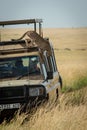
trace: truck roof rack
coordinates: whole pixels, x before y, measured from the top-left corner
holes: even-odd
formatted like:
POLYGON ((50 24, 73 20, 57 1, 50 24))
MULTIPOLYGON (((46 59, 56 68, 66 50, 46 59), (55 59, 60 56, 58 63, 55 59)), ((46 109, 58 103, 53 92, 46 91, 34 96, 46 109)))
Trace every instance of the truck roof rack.
POLYGON ((0 21, 0 26, 4 26, 3 27, 8 25, 12 25, 25 24, 34 24, 34 31, 36 32, 37 31, 37 27, 36 26, 38 22, 39 26, 39 33, 41 37, 42 35, 42 25, 40 24, 44 21, 41 19, 25 19, 23 20, 18 20, 4 21, 0 21))
POLYGON ((7 53, 11 51, 13 53, 12 51, 16 52, 16 50, 20 50, 18 51, 25 50, 31 50, 32 52, 32 47, 35 51, 36 48, 41 51, 43 51, 41 52, 47 51, 48 55, 51 55, 51 46, 48 40, 46 40, 39 35, 39 34, 34 31, 29 31, 25 34, 30 38, 23 40, 24 39, 19 40, 7 41, 0 42, 0 55, 7 53))
POLYGON ((26 19, 24 20, 18 20, 6 21, 0 21, 0 26, 10 25, 21 24, 27 24, 38 23, 42 23, 42 19, 26 19))

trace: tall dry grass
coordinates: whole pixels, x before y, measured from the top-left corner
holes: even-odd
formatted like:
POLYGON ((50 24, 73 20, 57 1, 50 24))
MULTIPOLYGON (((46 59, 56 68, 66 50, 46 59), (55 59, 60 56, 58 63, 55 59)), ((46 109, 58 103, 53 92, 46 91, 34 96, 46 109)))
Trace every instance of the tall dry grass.
POLYGON ((75 98, 75 94, 77 95, 77 93, 69 93, 69 95, 64 94, 60 97, 60 101, 56 103, 57 104, 51 102, 39 107, 36 112, 35 112, 30 115, 24 115, 24 114, 20 116, 16 116, 9 124, 5 124, 5 122, 0 126, 0 130, 13 130, 11 129, 18 130, 86 130, 87 128, 87 95, 87 88, 85 88, 81 91, 83 92, 79 91, 78 90, 78 95, 84 93, 84 105, 82 100, 80 97, 80 101, 78 105, 76 104, 77 100, 73 98, 75 98), (24 121, 24 119, 27 117, 27 120, 24 121), (76 100, 76 102, 72 102, 76 100))
POLYGON ((67 90, 67 86, 69 88, 73 88, 78 87, 75 85, 77 85, 82 82, 83 82, 83 85, 82 86, 80 84, 80 87, 84 86, 85 85, 87 85, 87 51, 85 50, 86 51, 78 50, 55 50, 56 60, 58 66, 58 70, 59 70, 61 77, 62 75, 63 84, 63 88, 64 86, 67 90), (82 81, 83 80, 85 81, 82 81))

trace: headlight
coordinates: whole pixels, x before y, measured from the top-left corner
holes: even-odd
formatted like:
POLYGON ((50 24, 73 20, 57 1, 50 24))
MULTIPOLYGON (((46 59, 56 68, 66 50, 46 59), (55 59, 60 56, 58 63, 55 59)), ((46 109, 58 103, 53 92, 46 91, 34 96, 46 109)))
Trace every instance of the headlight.
POLYGON ((29 88, 29 96, 39 96, 44 94, 44 88, 42 87, 38 87, 36 88, 29 88))

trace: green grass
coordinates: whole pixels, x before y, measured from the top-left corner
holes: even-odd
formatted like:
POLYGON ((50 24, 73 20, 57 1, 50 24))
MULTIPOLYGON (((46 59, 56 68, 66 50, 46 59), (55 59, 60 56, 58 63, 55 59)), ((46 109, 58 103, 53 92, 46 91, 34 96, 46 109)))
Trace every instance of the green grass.
POLYGON ((69 92, 81 89, 82 88, 87 86, 87 75, 83 76, 78 76, 78 78, 76 78, 73 82, 72 80, 72 84, 69 85, 71 86, 68 86, 65 84, 62 89, 63 94, 65 92, 69 92))

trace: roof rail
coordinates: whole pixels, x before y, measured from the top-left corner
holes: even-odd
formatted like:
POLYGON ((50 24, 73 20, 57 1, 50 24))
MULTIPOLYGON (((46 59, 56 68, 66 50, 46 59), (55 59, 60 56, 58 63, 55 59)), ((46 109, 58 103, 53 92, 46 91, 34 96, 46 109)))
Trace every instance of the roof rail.
POLYGON ((38 22, 39 26, 39 33, 41 37, 42 33, 42 29, 41 24, 43 22, 42 19, 25 19, 23 20, 18 20, 4 21, 0 21, 0 26, 4 26, 3 27, 7 25, 12 25, 25 24, 34 24, 34 30, 36 33, 36 28, 37 30, 36 25, 38 22))
POLYGON ((27 24, 38 23, 42 23, 42 19, 26 19, 24 20, 18 20, 6 21, 0 21, 0 26, 10 25, 23 24, 27 24))

